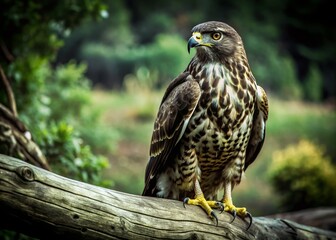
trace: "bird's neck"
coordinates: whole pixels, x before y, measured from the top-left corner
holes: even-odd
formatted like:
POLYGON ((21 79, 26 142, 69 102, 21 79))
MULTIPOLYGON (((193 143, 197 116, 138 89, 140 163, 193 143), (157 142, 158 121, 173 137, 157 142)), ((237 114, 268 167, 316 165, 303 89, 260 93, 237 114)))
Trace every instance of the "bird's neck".
POLYGON ((246 54, 241 54, 234 56, 225 58, 220 61, 211 61, 209 60, 205 61, 200 60, 197 55, 193 58, 188 66, 187 71, 189 71, 194 78, 196 80, 211 76, 213 78, 220 77, 218 78, 230 79, 233 77, 240 78, 245 74, 253 76, 252 75, 249 64, 247 59, 246 54), (231 77, 228 77, 227 74, 231 74, 231 77))

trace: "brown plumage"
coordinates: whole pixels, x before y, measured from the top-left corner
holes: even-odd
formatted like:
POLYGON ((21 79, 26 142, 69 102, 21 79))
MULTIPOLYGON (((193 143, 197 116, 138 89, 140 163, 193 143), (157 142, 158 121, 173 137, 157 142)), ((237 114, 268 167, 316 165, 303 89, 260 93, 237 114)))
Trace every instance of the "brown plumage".
POLYGON ((188 43, 188 50, 194 46, 197 52, 184 72, 171 82, 164 95, 155 121, 150 150, 150 158, 146 169, 145 184, 143 195, 183 200, 186 204, 200 205, 209 215, 217 220, 212 208, 222 208, 226 211, 243 217, 252 216, 243 208, 237 208, 232 204, 231 192, 235 185, 239 184, 246 168, 255 160, 263 145, 265 134, 265 124, 268 114, 268 106, 267 97, 263 89, 257 85, 250 68, 241 38, 233 28, 224 23, 212 21, 199 24, 192 29, 193 34, 188 43), (224 189, 224 196, 220 204, 213 200, 217 200, 217 191, 224 189))

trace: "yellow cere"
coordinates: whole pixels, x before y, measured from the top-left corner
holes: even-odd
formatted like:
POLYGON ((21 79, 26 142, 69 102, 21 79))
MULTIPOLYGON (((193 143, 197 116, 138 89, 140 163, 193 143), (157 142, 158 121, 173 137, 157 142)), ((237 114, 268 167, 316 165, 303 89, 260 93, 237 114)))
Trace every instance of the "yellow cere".
POLYGON ((193 32, 192 36, 198 41, 202 40, 202 34, 199 32, 193 32))

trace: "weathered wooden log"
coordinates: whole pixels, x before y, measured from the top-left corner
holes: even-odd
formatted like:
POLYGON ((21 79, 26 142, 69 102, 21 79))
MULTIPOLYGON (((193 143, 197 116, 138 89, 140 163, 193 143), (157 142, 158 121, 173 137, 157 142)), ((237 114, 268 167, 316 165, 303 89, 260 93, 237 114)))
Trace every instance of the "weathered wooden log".
POLYGON ((336 208, 334 207, 318 207, 320 208, 304 209, 299 211, 291 212, 280 213, 268 216, 266 217, 275 218, 280 218, 290 220, 298 223, 315 227, 333 231, 336 231, 336 208))
POLYGON ((14 158, 0 154, 0 208, 1 216, 0 227, 21 232, 31 236, 46 239, 180 239, 306 239, 315 238, 336 239, 336 233, 307 226, 281 219, 275 219, 260 217, 255 217, 252 226, 247 230, 248 223, 238 218, 231 223, 232 216, 226 213, 218 214, 219 222, 218 227, 199 207, 189 206, 183 207, 182 203, 178 201, 146 197, 123 193, 95 186, 66 178, 14 158))

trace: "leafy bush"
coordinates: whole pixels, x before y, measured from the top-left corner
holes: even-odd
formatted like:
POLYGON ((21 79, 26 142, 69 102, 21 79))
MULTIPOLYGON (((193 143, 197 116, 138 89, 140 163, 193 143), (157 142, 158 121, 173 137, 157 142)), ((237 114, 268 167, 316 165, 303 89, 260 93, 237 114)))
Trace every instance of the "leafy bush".
POLYGON ((275 152, 273 156, 273 161, 270 173, 272 184, 281 197, 283 210, 295 210, 313 207, 326 206, 331 206, 336 204, 336 183, 335 179, 336 173, 336 167, 331 163, 329 158, 325 155, 323 149, 306 140, 302 140, 296 145, 287 147, 286 149, 275 152))
MULTIPOLYGON (((86 65, 77 65, 71 62, 53 69, 41 58, 34 56, 28 58, 16 61, 11 67, 10 77, 14 79, 13 86, 17 99, 18 111, 20 115, 20 119, 26 124, 37 144, 46 156, 54 171, 62 175, 83 181, 99 185, 104 184, 101 175, 102 170, 108 166, 108 162, 105 157, 94 155, 91 149, 86 143, 78 129, 85 133, 87 128, 91 134, 93 129, 97 128, 97 116, 93 116, 94 113, 86 115, 84 110, 89 107, 91 99, 89 81, 84 75, 86 69, 86 65), (20 76, 20 72, 28 72, 27 76, 20 76)), ((93 135, 87 134, 86 137, 98 137, 93 135)), ((98 131, 103 136, 104 132, 98 131)))
POLYGON ((75 121, 79 119, 75 119, 81 116, 84 109, 90 102, 90 89, 89 82, 84 75, 86 68, 85 64, 77 65, 71 61, 67 64, 58 66, 55 70, 50 72, 51 74, 47 76, 46 87, 46 95, 50 101, 49 105, 51 109, 50 118, 58 121, 62 120, 75 121))
POLYGON ((53 171, 74 179, 98 185, 103 185, 101 174, 102 170, 108 166, 108 161, 103 157, 94 155, 91 150, 90 146, 86 145, 78 132, 75 131, 73 126, 62 121, 60 122, 51 122, 46 128, 42 129, 36 134, 39 138, 38 141, 39 145, 46 155, 53 169, 53 171))

